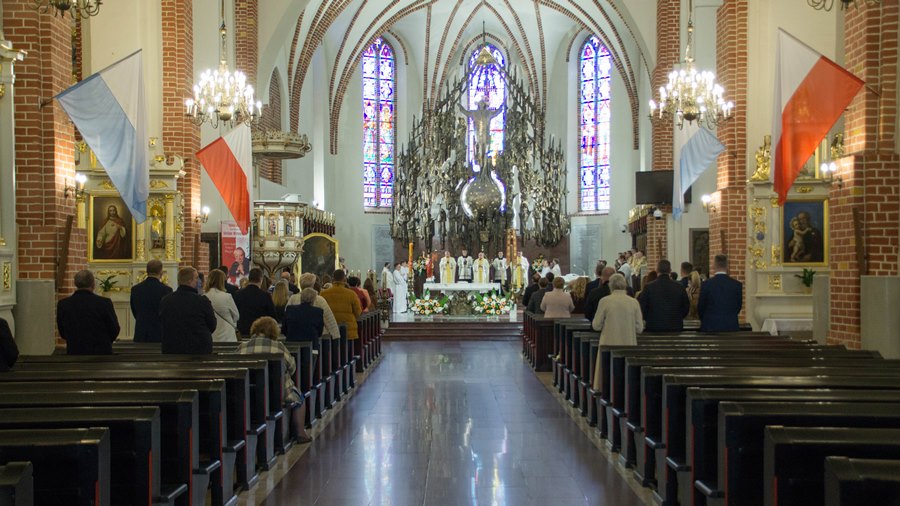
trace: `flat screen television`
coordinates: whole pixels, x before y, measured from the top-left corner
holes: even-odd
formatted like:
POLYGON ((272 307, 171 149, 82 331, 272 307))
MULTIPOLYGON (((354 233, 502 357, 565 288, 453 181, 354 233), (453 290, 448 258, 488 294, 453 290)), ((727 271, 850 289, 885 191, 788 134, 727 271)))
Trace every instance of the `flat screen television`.
MULTIPOLYGON (((636 205, 650 204, 661 205, 672 204, 674 171, 672 170, 650 170, 652 171, 637 172, 635 181, 636 199, 636 205)), ((690 203, 692 199, 691 189, 689 188, 684 194, 685 203, 690 203)))

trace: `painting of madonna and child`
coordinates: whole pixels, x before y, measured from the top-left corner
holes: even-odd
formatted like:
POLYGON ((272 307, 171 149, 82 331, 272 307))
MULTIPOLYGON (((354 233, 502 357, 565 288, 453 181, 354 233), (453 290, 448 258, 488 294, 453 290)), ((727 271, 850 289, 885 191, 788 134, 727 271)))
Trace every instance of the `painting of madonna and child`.
POLYGON ((789 200, 785 203, 782 211, 783 263, 797 265, 824 265, 828 258, 828 210, 826 200, 789 200))

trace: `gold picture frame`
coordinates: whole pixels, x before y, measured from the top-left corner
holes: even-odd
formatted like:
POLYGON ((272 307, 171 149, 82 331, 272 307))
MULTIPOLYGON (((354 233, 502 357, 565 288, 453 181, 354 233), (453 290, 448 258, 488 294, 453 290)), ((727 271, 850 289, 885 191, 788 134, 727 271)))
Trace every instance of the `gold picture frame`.
POLYGON ((340 268, 339 241, 329 235, 322 233, 311 233, 303 237, 303 247, 302 252, 298 261, 298 267, 301 273, 311 272, 317 275, 321 278, 326 274, 330 277, 335 269, 340 268), (333 263, 331 258, 333 255, 333 263))
POLYGON ((787 200, 781 210, 782 262, 784 266, 827 266, 829 262, 829 214, 828 199, 824 197, 818 198, 792 198, 787 200))
POLYGON ((135 223, 131 213, 121 197, 117 195, 91 195, 89 207, 88 228, 88 261, 97 263, 129 262, 133 260, 135 252, 135 223), (114 207, 115 215, 111 212, 114 207))

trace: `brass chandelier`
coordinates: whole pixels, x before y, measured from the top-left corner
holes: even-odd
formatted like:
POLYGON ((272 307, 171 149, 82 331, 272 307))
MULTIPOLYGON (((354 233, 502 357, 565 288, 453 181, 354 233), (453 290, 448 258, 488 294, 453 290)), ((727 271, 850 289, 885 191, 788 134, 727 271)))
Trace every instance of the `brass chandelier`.
POLYGON ((53 9, 53 15, 64 16, 67 12, 74 18, 81 18, 85 19, 97 15, 103 0, 33 0, 35 9, 42 14, 46 14, 53 9))
MULTIPOLYGON (((810 6, 817 10, 831 11, 835 4, 836 0, 807 0, 809 6, 810 6)), ((840 5, 840 10, 846 10, 852 4, 858 8, 857 1, 855 0, 838 0, 840 5)), ((880 5, 880 0, 861 0, 861 2, 868 6, 880 5)))
POLYGON ((650 100, 650 118, 653 122, 670 124, 673 120, 678 128, 682 128, 685 121, 690 124, 696 121, 700 124, 711 128, 731 118, 734 106, 733 102, 724 100, 724 88, 716 82, 716 75, 711 71, 698 71, 695 66, 693 52, 693 1, 689 5, 689 18, 687 30, 687 42, 683 62, 669 73, 667 85, 659 87, 658 100, 650 100))
POLYGON ((185 115, 197 126, 208 123, 215 129, 221 125, 231 127, 246 122, 257 123, 261 112, 261 102, 254 101, 254 88, 247 81, 246 75, 240 70, 231 71, 228 65, 226 55, 227 33, 225 22, 224 0, 221 1, 220 49, 219 47, 220 59, 218 69, 207 69, 201 73, 200 80, 193 88, 193 97, 185 100, 185 115))

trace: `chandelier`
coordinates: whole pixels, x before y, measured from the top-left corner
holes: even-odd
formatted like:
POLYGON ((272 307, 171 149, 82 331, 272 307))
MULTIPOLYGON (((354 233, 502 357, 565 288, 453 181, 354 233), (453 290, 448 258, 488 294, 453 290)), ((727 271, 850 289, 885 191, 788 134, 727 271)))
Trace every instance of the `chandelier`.
POLYGON ((667 85, 659 87, 658 100, 650 100, 650 119, 656 123, 670 123, 673 119, 678 128, 682 128, 686 120, 689 125, 695 121, 711 128, 731 118, 734 106, 733 102, 724 100, 724 88, 716 82, 716 75, 710 71, 699 71, 695 68, 693 53, 693 13, 692 0, 689 3, 689 18, 687 30, 687 41, 684 60, 680 66, 669 73, 667 85))
POLYGON ((63 16, 68 12, 73 18, 80 17, 86 19, 99 13, 102 0, 33 0, 34 4, 34 8, 42 14, 46 14, 52 9, 54 9, 53 14, 63 16))
POLYGON ((245 122, 256 123, 260 117, 261 102, 254 102, 254 89, 247 81, 246 75, 239 70, 231 71, 228 66, 226 56, 227 33, 224 15, 224 0, 221 1, 220 49, 219 47, 220 59, 218 69, 207 69, 201 73, 200 80, 193 88, 193 98, 188 98, 185 102, 185 114, 194 124, 199 125, 208 122, 214 129, 221 125, 231 127, 245 122))
MULTIPOLYGON (((810 6, 817 10, 832 11, 836 0, 807 0, 809 6, 810 6)), ((845 10, 852 4, 858 8, 856 0, 839 0, 841 10, 845 10)), ((880 5, 880 0, 861 0, 868 6, 880 5)))

